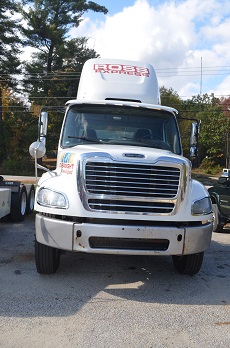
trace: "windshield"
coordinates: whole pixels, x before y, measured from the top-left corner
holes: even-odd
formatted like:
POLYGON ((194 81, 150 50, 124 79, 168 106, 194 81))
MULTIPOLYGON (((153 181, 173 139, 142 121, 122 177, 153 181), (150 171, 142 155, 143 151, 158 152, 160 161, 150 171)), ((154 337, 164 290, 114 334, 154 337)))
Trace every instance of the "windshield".
POLYGON ((135 107, 111 105, 74 105, 69 108, 67 113, 61 139, 61 146, 65 148, 85 144, 93 143, 149 147, 169 150, 177 154, 181 154, 180 139, 177 124, 173 114, 167 111, 150 109, 139 107, 135 107))

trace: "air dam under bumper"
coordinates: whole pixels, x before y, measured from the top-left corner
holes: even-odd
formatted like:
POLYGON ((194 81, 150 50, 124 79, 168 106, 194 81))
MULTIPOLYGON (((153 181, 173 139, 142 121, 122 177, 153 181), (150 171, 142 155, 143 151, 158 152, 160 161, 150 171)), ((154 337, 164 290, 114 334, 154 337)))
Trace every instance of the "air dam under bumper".
POLYGON ((36 217, 36 238, 38 242, 53 247, 65 250, 93 253, 120 254, 147 255, 172 255, 191 254, 203 251, 209 247, 211 241, 212 229, 212 223, 200 226, 183 228, 155 226, 131 226, 96 224, 83 223, 81 224, 50 218, 37 214, 36 217))

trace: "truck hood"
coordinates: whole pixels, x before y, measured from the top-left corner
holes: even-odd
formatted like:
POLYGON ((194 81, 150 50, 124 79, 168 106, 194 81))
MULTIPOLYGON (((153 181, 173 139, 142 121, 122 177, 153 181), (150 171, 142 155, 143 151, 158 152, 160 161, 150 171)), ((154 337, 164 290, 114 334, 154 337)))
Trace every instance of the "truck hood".
MULTIPOLYGON (((188 221, 188 212, 191 212, 191 203, 208 196, 206 189, 198 182, 191 179, 191 170, 190 161, 184 157, 174 154, 169 151, 144 147, 113 145, 93 144, 91 145, 79 145, 73 148, 59 149, 56 170, 44 173, 38 183, 37 192, 43 187, 62 193, 69 199, 69 208, 65 210, 60 209, 58 212, 56 207, 48 209, 49 213, 62 215, 64 213, 69 216, 77 216, 122 219, 125 215, 113 213, 109 214, 86 210, 82 204, 85 193, 84 188, 84 162, 90 161, 93 162, 112 162, 136 164, 146 164, 181 168, 181 182, 180 189, 179 204, 177 208, 178 212, 174 215, 164 216, 164 219, 170 221, 188 221)), ((46 213, 47 207, 40 205, 36 203, 35 210, 46 213)), ((152 214, 148 215, 138 215, 138 219, 146 219, 152 222, 152 214)), ((201 221, 201 215, 193 216, 189 216, 189 218, 195 221, 201 221)), ((153 216, 155 220, 162 221, 162 214, 153 216)), ((133 219, 133 214, 126 213, 126 218, 133 219)), ((205 217, 205 219, 209 219, 211 215, 205 217)), ((130 168, 134 168, 131 164, 130 168)))
POLYGON ((77 147, 59 150, 57 161, 57 171, 59 168, 63 172, 64 167, 69 168, 81 158, 84 157, 110 157, 111 160, 122 162, 149 163, 153 164, 160 161, 174 163, 172 162, 183 164, 190 165, 190 162, 185 158, 175 154, 170 151, 166 150, 145 147, 133 146, 92 144, 93 145, 78 145, 77 147))

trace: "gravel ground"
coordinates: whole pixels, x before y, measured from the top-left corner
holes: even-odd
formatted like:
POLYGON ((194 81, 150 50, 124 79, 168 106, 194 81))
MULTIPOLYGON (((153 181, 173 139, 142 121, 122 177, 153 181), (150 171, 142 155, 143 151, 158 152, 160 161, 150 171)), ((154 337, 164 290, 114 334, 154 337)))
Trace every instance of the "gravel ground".
POLYGON ((178 275, 173 268, 171 257, 145 257, 78 254, 68 253, 62 254, 60 270, 54 275, 44 276, 37 274, 34 263, 34 217, 30 216, 22 224, 0 223, 0 243, 1 247, 0 258, 0 348, 7 348, 47 347, 65 348, 82 347, 86 348, 99 347, 131 348, 190 347, 230 347, 230 230, 226 229, 223 233, 214 233, 211 247, 205 254, 203 266, 199 274, 193 277, 178 275))

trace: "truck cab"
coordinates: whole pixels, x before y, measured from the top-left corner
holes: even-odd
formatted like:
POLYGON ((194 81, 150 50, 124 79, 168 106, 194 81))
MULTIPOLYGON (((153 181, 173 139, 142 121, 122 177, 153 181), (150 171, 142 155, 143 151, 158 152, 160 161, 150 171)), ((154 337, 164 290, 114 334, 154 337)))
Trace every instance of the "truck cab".
MULTIPOLYGON (((156 75, 152 65, 136 62, 102 59, 91 59, 84 64, 79 86, 77 98, 66 103, 66 110, 58 147, 57 166, 54 171, 47 171, 38 182, 35 200, 36 220, 35 260, 38 273, 44 274, 55 273, 59 267, 60 257, 60 250, 94 253, 142 255, 171 255, 176 269, 179 273, 192 275, 197 273, 201 268, 204 252, 210 245, 212 230, 212 206, 208 192, 200 182, 191 179, 191 162, 183 156, 179 130, 177 122, 177 110, 161 105, 156 75)), ((30 154, 36 158, 44 156, 48 111, 42 111, 39 122, 40 132, 38 141, 31 145, 30 154)), ((191 145, 194 150, 196 134, 194 130, 191 145)))

